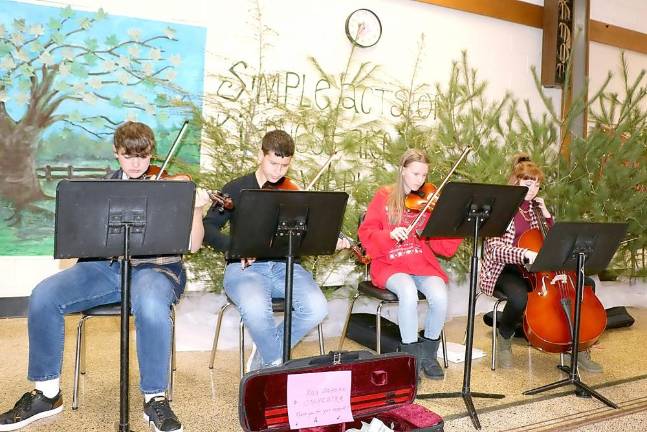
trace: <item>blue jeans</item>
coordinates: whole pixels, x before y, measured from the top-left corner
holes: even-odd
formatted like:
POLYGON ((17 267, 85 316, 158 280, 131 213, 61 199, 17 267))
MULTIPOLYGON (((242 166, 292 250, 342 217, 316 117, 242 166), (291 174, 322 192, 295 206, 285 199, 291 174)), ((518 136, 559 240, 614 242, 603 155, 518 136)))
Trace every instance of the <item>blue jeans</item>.
POLYGON ((425 320, 424 337, 430 339, 438 339, 443 328, 447 312, 447 286, 442 278, 435 276, 419 276, 402 273, 395 273, 389 277, 386 283, 386 288, 397 295, 399 301, 398 306, 398 320, 402 343, 412 343, 418 341, 418 315, 417 311, 418 299, 418 290, 424 294, 428 303, 428 308, 425 320))
MULTIPOLYGON (((64 315, 81 311, 100 305, 121 302, 120 263, 107 261, 83 261, 40 282, 33 291, 30 298, 28 315, 29 357, 28 379, 32 381, 43 381, 60 377, 64 344, 64 315)), ((183 290, 185 278, 181 263, 164 266, 179 277, 179 284, 160 271, 159 267, 146 264, 131 268, 131 309, 135 317, 137 350, 140 373, 140 388, 145 393, 159 393, 165 391, 168 385, 172 324, 170 314, 170 306, 177 301, 183 290)), ((115 356, 119 348, 115 345, 115 356)))
MULTIPOLYGON (((265 366, 282 360, 283 335, 284 331, 282 321, 277 325, 274 321, 271 298, 285 298, 285 282, 286 266, 284 262, 270 261, 253 263, 243 270, 240 263, 232 263, 227 265, 224 275, 224 288, 228 297, 235 303, 247 328, 255 343, 265 366)), ((295 345, 327 316, 327 300, 313 279, 312 275, 299 264, 294 264, 293 277, 293 304, 291 338, 291 346, 295 345)))

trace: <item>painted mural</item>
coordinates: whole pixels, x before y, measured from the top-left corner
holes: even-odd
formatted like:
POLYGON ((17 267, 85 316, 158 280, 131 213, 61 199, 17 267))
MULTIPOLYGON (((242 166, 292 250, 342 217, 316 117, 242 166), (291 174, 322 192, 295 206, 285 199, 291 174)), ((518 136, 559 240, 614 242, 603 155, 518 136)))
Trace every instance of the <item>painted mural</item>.
MULTIPOLYGON (((149 124, 155 131, 158 141, 158 152, 162 157, 188 114, 185 106, 202 93, 206 28, 110 15, 101 10, 94 12, 77 11, 70 8, 55 8, 0 0, 0 218, 0 255, 50 255, 53 251, 54 210, 56 185, 61 178, 99 177, 116 167, 111 142, 114 129, 125 120, 137 120, 149 124)), ((178 157, 194 162, 199 161, 199 131, 192 131, 178 157)))

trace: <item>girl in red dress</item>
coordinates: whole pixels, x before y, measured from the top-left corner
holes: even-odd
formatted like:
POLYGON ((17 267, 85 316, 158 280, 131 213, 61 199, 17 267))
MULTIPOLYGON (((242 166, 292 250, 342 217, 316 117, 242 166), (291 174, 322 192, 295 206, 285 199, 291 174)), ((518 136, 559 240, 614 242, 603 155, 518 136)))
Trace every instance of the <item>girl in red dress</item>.
POLYGON ((368 207, 366 215, 357 233, 368 254, 372 259, 370 271, 372 283, 379 288, 387 289, 398 296, 398 319, 401 336, 401 351, 410 353, 417 357, 418 371, 433 379, 443 379, 444 373, 436 358, 440 335, 446 318, 447 306, 447 277, 436 256, 451 257, 459 247, 461 239, 424 239, 416 236, 415 231, 424 227, 429 217, 429 212, 421 219, 416 227, 407 236, 406 229, 419 214, 404 207, 405 198, 409 193, 419 190, 425 183, 430 162, 426 154, 417 149, 408 149, 401 158, 396 184, 379 188, 368 207), (424 294, 429 305, 425 319, 423 338, 418 336, 418 290, 424 294))

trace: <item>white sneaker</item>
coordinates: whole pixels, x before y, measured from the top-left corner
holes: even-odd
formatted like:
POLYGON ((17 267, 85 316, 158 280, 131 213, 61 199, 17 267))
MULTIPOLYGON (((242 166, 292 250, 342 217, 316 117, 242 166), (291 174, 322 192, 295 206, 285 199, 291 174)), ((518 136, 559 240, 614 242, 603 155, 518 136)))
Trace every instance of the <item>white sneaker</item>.
POLYGON ((260 353, 257 349, 256 343, 253 343, 252 350, 249 357, 247 362, 245 371, 248 373, 261 368, 262 366, 262 359, 260 353))

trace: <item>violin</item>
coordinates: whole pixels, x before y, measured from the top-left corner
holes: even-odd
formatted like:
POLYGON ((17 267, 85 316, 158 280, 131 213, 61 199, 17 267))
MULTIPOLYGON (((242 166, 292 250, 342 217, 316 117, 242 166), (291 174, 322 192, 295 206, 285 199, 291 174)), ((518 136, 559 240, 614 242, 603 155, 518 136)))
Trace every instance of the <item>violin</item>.
POLYGON ((438 190, 435 185, 431 183, 426 183, 417 190, 409 192, 405 198, 405 207, 412 211, 421 211, 426 208, 426 211, 432 211, 438 199, 438 195, 434 193, 438 190), (432 201, 428 207, 427 204, 430 200, 432 201))
POLYGON ((290 178, 285 176, 275 183, 272 183, 268 181, 265 182, 261 189, 268 190, 284 190, 295 191, 299 191, 302 189, 290 178))
MULTIPOLYGON (((266 182, 262 187, 262 189, 279 190, 289 190, 298 191, 303 189, 291 179, 285 175, 284 177, 275 183, 266 182)), ((335 158, 339 157, 339 151, 334 151, 330 156, 324 163, 320 168, 318 172, 306 187, 304 190, 307 191, 311 190, 314 185, 326 169, 332 162, 335 158)))
POLYGON ((405 206, 410 209, 420 212, 420 213, 409 225, 406 229, 407 237, 411 232, 415 228, 427 211, 431 212, 437 201, 441 191, 447 183, 452 175, 466 156, 471 151, 471 147, 466 147, 458 159, 454 164, 438 188, 436 188, 432 183, 426 183, 417 191, 409 193, 405 199, 405 206))
POLYGON ((234 208, 233 200, 230 195, 222 192, 218 190, 206 190, 215 207, 216 211, 223 212, 225 209, 230 210, 234 208))
MULTIPOLYGON (((303 190, 290 178, 285 176, 275 183, 265 182, 261 189, 270 190, 277 190, 298 191, 303 190)), ((350 249, 357 261, 363 264, 367 264, 370 263, 370 257, 364 254, 360 246, 351 238, 342 232, 339 233, 339 239, 347 240, 350 245, 350 249)))
POLYGON ((158 179, 171 180, 190 181, 193 179, 187 174, 181 174, 171 175, 166 171, 156 165, 150 164, 146 172, 144 173, 142 178, 148 180, 153 179, 157 180, 158 179))
MULTIPOLYGON (((165 170, 163 170, 156 165, 151 164, 142 177, 144 179, 183 181, 193 181, 190 175, 182 173, 171 175, 165 170)), ((211 190, 205 189, 214 206, 217 211, 222 212, 226 209, 231 210, 234 206, 233 201, 229 195, 221 192, 218 190, 211 190)))
POLYGON ((350 249, 353 254, 358 262, 364 265, 370 264, 371 260, 370 256, 366 255, 358 243, 348 236, 342 232, 339 233, 339 238, 344 239, 348 241, 350 245, 350 249))
MULTIPOLYGON (((178 147, 179 143, 186 132, 189 122, 185 120, 178 134, 170 148, 163 163, 162 167, 150 164, 142 179, 149 179, 158 180, 162 179, 167 180, 192 181, 191 175, 185 174, 180 174, 170 175, 166 169, 167 165, 178 147)), ((224 194, 217 190, 206 190, 207 193, 218 211, 222 212, 226 209, 230 210, 234 207, 232 199, 228 194, 224 194)))

